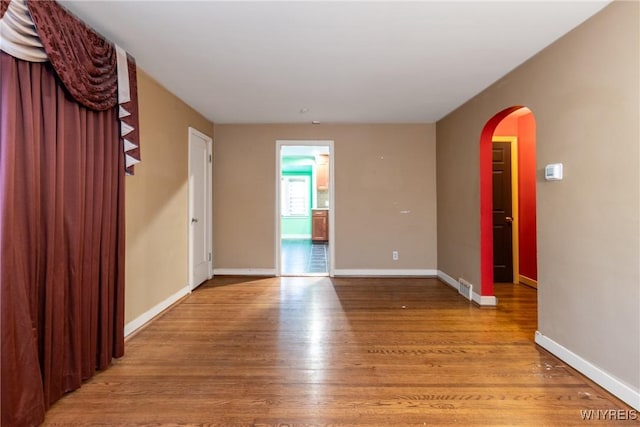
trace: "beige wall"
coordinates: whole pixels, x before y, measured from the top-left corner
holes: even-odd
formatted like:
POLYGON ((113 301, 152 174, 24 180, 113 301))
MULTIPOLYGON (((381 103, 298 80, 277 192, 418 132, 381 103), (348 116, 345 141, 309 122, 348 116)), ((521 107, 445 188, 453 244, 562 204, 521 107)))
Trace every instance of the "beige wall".
POLYGON ((480 279, 479 204, 479 137, 484 124, 498 111, 513 105, 525 105, 534 112, 537 129, 537 165, 539 174, 546 163, 564 163, 565 179, 559 182, 546 182, 539 177, 537 183, 539 332, 636 390, 640 388, 640 361, 639 174, 639 98, 640 6, 639 2, 615 2, 600 13, 437 123, 438 209, 438 252, 439 268, 453 277, 464 276, 477 285, 480 279))
POLYGON ((337 269, 437 269, 436 240, 435 128, 434 124, 406 125, 216 125, 214 147, 214 268, 275 269, 275 206, 276 140, 333 140, 335 161, 335 249, 337 269), (400 259, 394 262, 390 257, 393 250, 399 250, 400 259))
POLYGON ((188 225, 187 221, 188 195, 187 181, 188 159, 188 126, 193 127, 208 135, 213 134, 213 124, 204 118, 153 80, 143 70, 138 70, 138 81, 142 164, 136 166, 135 175, 126 178, 126 268, 125 323, 130 322, 188 285, 188 225))

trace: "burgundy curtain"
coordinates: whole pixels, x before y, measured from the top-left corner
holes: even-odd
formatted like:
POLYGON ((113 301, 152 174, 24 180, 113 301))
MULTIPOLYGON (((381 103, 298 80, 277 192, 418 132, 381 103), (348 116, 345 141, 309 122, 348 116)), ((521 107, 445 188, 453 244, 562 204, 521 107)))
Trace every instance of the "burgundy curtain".
POLYGON ((1 19, 5 12, 8 7, 9 3, 10 0, 0 0, 0 17, 1 19))
MULTIPOLYGON (((115 46, 54 1, 48 0, 29 1, 27 4, 35 26, 46 53, 60 79, 76 101, 87 107, 97 110, 109 109, 118 103, 117 55, 115 46)), ((124 166, 127 174, 134 175, 134 165, 140 161, 136 68, 134 59, 127 54, 128 75, 130 86, 130 100, 121 104, 128 114, 120 119, 132 129, 124 136, 131 144, 126 150, 127 160, 124 166)))
POLYGON ((118 92, 116 50, 113 44, 96 33, 53 1, 28 1, 29 10, 39 36, 49 60, 67 89, 77 101, 90 108, 97 110, 106 110, 117 104, 118 92))
POLYGON ((124 154, 121 147, 117 107, 101 111, 88 110, 71 98, 49 63, 29 63, 0 52, 0 230, 1 382, 2 426, 36 425, 43 421, 45 409, 67 392, 80 386, 82 381, 123 354, 124 302, 124 154))

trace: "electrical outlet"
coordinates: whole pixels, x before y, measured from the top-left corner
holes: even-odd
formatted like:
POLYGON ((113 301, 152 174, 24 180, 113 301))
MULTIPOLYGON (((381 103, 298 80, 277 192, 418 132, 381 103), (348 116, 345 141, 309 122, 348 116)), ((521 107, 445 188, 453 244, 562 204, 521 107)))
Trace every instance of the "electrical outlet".
POLYGON ((395 262, 396 261, 399 259, 399 255, 398 251, 393 251, 392 254, 392 258, 395 262))

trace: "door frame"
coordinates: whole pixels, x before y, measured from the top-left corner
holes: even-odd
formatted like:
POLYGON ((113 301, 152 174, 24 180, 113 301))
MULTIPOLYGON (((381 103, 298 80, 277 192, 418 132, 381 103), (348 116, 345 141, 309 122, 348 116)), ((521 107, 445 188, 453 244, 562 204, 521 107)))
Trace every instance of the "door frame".
POLYGON ((207 149, 206 154, 208 158, 206 178, 207 193, 205 223, 205 227, 207 231, 205 234, 206 247, 209 254, 208 267, 208 279, 213 278, 213 242, 212 199, 213 195, 212 166, 213 155, 212 150, 213 142, 212 138, 194 128, 188 127, 188 151, 187 155, 188 159, 188 197, 187 216, 188 238, 188 285, 191 290, 195 289, 199 284, 194 284, 194 261, 192 248, 194 239, 193 229, 190 225, 192 214, 192 189, 191 176, 192 171, 191 156, 191 148, 194 136, 205 140, 207 149))
POLYGON ((518 213, 519 200, 518 183, 519 185, 518 170, 518 140, 517 136, 492 136, 492 144, 496 142, 508 143, 510 145, 511 167, 511 184, 512 216, 513 220, 512 225, 512 249, 513 283, 519 283, 519 211, 518 213))
POLYGON ((334 212, 335 208, 335 188, 334 169, 335 167, 334 140, 276 140, 275 160, 276 164, 275 185, 275 240, 274 248, 275 252, 275 269, 276 277, 281 277, 281 210, 280 177, 282 172, 281 157, 282 146, 325 146, 329 148, 329 207, 328 211, 329 227, 329 242, 328 246, 329 258, 329 277, 334 277, 335 263, 335 216, 334 212))

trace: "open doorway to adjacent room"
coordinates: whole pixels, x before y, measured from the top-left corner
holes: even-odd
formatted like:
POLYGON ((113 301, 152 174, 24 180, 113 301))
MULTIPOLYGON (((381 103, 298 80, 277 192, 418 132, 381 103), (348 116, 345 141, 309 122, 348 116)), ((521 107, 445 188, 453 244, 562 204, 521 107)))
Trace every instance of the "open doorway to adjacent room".
POLYGON ((333 253, 333 158, 332 149, 333 141, 277 141, 276 224, 276 273, 281 276, 331 276, 333 253))
POLYGON ((494 295, 494 284, 499 283, 523 284, 537 289, 536 176, 536 148, 535 119, 533 113, 526 107, 515 106, 501 111, 489 120, 485 126, 481 139, 480 169, 481 173, 481 243, 482 295, 489 297, 494 295))

